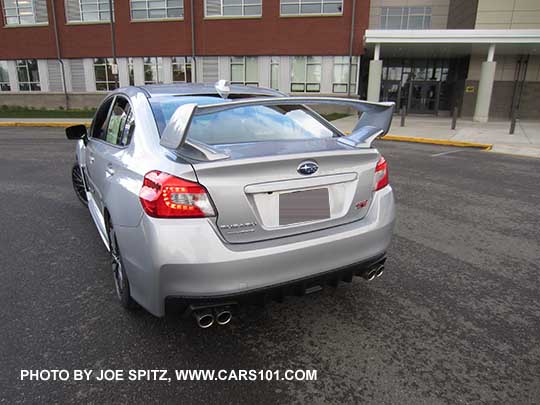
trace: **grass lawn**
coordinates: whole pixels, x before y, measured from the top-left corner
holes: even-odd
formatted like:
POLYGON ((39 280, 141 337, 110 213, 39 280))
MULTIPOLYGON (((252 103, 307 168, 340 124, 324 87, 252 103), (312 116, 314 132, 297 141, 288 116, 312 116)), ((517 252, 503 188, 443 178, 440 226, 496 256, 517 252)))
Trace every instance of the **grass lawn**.
POLYGON ((36 109, 24 107, 6 106, 0 106, 0 118, 92 118, 96 109, 72 109, 68 110, 60 109, 53 110, 41 109, 36 109))

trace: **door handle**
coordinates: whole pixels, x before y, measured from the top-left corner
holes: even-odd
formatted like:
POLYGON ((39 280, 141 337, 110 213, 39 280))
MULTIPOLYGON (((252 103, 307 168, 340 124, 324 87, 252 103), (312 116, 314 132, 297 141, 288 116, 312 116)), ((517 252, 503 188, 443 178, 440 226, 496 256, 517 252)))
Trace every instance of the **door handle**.
POLYGON ((113 165, 108 164, 105 171, 107 176, 108 177, 113 176, 115 172, 112 166, 113 165))
POLYGON ((94 163, 95 159, 94 156, 90 155, 89 158, 89 162, 90 164, 94 163))

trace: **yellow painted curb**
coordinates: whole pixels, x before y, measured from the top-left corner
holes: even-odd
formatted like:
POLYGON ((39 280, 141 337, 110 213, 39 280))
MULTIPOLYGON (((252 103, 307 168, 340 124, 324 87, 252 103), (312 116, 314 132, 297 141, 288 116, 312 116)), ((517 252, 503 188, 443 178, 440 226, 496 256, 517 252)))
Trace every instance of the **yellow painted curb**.
POLYGON ((90 122, 49 122, 44 121, 42 122, 38 121, 32 122, 25 122, 8 121, 4 122, 0 122, 0 127, 56 127, 65 128, 70 126, 83 124, 90 127, 90 122))
MULTIPOLYGON (((388 134, 379 139, 385 140, 417 143, 432 144, 448 146, 465 147, 482 149, 490 151, 494 145, 490 144, 484 144, 471 142, 457 141, 448 140, 442 139, 426 138, 392 135, 388 134)), ((350 135, 352 131, 344 131, 345 135, 350 135)))
POLYGON ((408 142, 430 144, 459 147, 478 148, 476 149, 491 150, 494 145, 488 144, 484 144, 472 142, 456 141, 441 139, 425 138, 415 137, 389 135, 380 138, 384 140, 395 141, 408 142))

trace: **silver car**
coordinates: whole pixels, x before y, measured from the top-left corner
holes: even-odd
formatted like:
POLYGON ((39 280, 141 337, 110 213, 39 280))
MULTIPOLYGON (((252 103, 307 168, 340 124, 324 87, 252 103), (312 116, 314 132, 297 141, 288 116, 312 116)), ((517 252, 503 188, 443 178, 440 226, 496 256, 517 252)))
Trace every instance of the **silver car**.
POLYGON ((385 160, 370 143, 387 132, 392 118, 394 103, 375 103, 328 97, 289 97, 269 89, 233 85, 220 80, 216 85, 199 84, 128 87, 111 92, 98 108, 89 131, 82 125, 67 128, 67 138, 78 140, 72 178, 77 196, 88 208, 104 243, 110 252, 116 292, 122 305, 127 308, 141 306, 156 316, 163 316, 168 308, 183 308, 193 314, 200 327, 229 323, 234 305, 246 302, 259 302, 318 291, 323 285, 334 285, 358 275, 370 280, 382 274, 395 220, 394 199, 385 160), (360 118, 352 134, 346 136, 313 110, 310 105, 343 106, 358 112, 360 118))

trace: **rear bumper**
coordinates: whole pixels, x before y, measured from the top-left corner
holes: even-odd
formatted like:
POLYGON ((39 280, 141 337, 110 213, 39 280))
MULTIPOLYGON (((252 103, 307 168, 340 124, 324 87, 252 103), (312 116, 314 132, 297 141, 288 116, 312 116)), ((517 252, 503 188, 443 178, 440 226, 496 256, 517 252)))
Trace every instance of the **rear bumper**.
POLYGON ((145 215, 137 228, 123 227, 117 230, 119 242, 134 299, 153 314, 160 316, 164 314, 165 299, 169 297, 178 297, 186 301, 217 299, 222 297, 245 296, 259 291, 301 282, 328 276, 335 277, 343 272, 352 273, 375 260, 380 260, 390 243, 395 217, 395 209, 392 189, 388 187, 375 193, 368 213, 362 220, 349 224, 301 235, 261 242, 235 245, 224 243, 208 219, 172 220, 151 218, 145 215))
POLYGON ((247 291, 238 293, 219 295, 193 297, 189 296, 166 296, 165 301, 166 307, 185 310, 190 305, 236 304, 256 304, 260 305, 272 300, 280 302, 287 296, 302 296, 310 293, 311 288, 321 287, 316 290, 328 285, 335 287, 341 282, 351 282, 354 276, 360 276, 375 267, 384 264, 386 260, 386 253, 359 263, 355 263, 344 267, 317 274, 300 279, 247 291))

